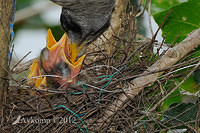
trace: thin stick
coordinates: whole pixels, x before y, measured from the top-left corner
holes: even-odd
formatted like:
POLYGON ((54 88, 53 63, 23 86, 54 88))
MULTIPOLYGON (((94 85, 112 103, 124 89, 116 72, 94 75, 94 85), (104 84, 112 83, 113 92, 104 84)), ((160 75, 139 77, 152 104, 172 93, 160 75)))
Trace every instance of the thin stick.
POLYGON ((11 70, 12 73, 13 71, 13 69, 17 67, 27 56, 32 52, 30 50, 26 55, 15 64, 11 70))

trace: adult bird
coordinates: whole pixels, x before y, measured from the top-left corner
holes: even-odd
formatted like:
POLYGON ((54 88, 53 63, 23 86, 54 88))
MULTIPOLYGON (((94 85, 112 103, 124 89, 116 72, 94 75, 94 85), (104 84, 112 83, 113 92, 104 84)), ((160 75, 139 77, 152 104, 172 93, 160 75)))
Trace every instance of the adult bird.
MULTIPOLYGON (((41 63, 43 70, 49 75, 55 75, 63 77, 62 79, 58 78, 53 78, 54 82, 64 87, 70 82, 73 84, 76 82, 77 76, 76 76, 79 72, 81 68, 83 61, 85 57, 84 52, 83 45, 85 46, 95 39, 109 27, 111 18, 115 5, 115 0, 50 0, 52 1, 61 6, 62 6, 62 10, 60 18, 61 25, 63 29, 67 34, 64 34, 62 38, 57 42, 55 40, 50 30, 48 31, 47 40, 47 47, 42 50, 40 55, 41 63), (83 49, 81 53, 81 49, 83 49), (69 37, 69 42, 68 40, 69 37)), ((33 66, 33 70, 38 70, 37 67, 34 67, 33 66)), ((32 64, 34 66, 38 66, 36 65, 32 64)))
POLYGON ((63 29, 67 34, 71 41, 79 47, 85 44, 87 45, 88 44, 95 39, 101 34, 109 27, 112 14, 113 11, 115 6, 115 0, 50 0, 57 4, 61 6, 62 6, 62 10, 60 18, 61 25, 63 29))

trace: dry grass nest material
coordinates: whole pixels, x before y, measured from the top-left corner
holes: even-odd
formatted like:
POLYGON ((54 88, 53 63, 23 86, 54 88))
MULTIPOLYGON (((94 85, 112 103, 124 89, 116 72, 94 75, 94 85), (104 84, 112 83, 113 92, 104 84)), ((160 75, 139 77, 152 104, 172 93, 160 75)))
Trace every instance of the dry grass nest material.
MULTIPOLYGON (((103 126, 103 124, 99 124, 97 120, 102 117, 105 110, 121 94, 130 82, 154 63, 161 56, 152 53, 153 45, 156 40, 147 39, 137 35, 137 30, 136 26, 132 24, 133 27, 129 27, 135 20, 131 19, 130 14, 127 14, 123 16, 124 21, 119 36, 113 35, 112 41, 108 41, 104 46, 96 46, 95 44, 91 44, 89 51, 79 74, 78 81, 76 85, 70 85, 65 89, 49 88, 48 92, 41 90, 39 90, 31 86, 27 86, 21 79, 23 78, 12 79, 6 98, 7 102, 4 107, 1 132, 64 132, 101 132, 105 131, 110 132, 130 132, 136 130, 158 132, 166 127, 157 126, 156 128, 151 126, 153 125, 144 123, 160 123, 159 117, 156 112, 147 115, 146 111, 151 104, 157 102, 163 95, 160 84, 180 76, 186 75, 185 72, 177 74, 171 74, 164 77, 160 78, 158 82, 147 88, 136 97, 134 99, 130 99, 126 106, 114 113, 110 122, 103 126), (147 116, 147 121, 139 121, 139 124, 134 122, 144 115, 147 116), (37 91, 37 95, 33 96, 29 95, 30 90, 37 91), (17 119, 19 122, 15 123, 17 119)), ((198 61, 189 59, 186 62, 176 65, 176 69, 198 61)), ((171 86, 168 90, 172 89, 176 82, 172 82, 171 86)), ((166 70, 166 73, 175 69, 175 66, 170 69, 166 70)))

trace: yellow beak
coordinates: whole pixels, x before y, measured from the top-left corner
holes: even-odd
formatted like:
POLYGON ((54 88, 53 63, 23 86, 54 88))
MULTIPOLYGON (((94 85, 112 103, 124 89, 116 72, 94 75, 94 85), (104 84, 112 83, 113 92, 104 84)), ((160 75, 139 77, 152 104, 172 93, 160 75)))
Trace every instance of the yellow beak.
MULTIPOLYGON (((63 77, 62 79, 54 78, 54 81, 61 85, 64 85, 62 84, 67 83, 68 80, 72 81, 72 84, 76 83, 77 75, 79 73, 83 62, 86 55, 84 55, 77 60, 76 59, 79 52, 82 47, 82 46, 78 48, 76 44, 69 43, 69 41, 66 33, 62 36, 60 40, 57 43, 50 29, 48 30, 47 41, 47 45, 45 49, 45 52, 41 53, 42 57, 41 59, 43 68, 47 73, 52 75, 55 74, 63 77), (57 72, 60 70, 53 70, 57 68, 58 68, 59 65, 64 63, 69 66, 70 70, 71 71, 67 74, 69 75, 65 75, 60 71, 61 72, 57 72)), ((61 70, 64 71, 66 70, 61 70)))
POLYGON ((36 88, 43 89, 46 87, 46 77, 42 78, 42 77, 38 61, 37 60, 36 58, 30 68, 30 73, 27 78, 28 80, 28 84, 32 86, 34 85, 36 88))

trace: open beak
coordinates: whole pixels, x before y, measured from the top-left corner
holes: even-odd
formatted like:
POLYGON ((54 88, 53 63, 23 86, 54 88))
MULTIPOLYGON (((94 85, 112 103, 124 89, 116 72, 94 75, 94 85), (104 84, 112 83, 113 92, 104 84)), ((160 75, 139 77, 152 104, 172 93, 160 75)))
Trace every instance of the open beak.
POLYGON ((32 86, 36 86, 34 87, 41 89, 46 89, 46 77, 43 78, 41 73, 39 64, 36 58, 30 68, 30 73, 27 78, 28 80, 28 84, 32 86))
POLYGON ((55 76, 54 81, 56 82, 60 85, 64 87, 70 82, 70 83, 75 84, 77 77, 77 76, 81 69, 82 64, 86 55, 81 56, 78 60, 77 57, 77 56, 81 48, 82 47, 77 47, 77 45, 69 42, 72 42, 70 41, 69 41, 66 33, 62 36, 60 40, 57 43, 53 36, 51 31, 49 28, 47 38, 47 44, 46 48, 43 49, 41 53, 41 58, 42 66, 45 71, 48 74, 60 76, 62 76, 62 78, 56 78, 55 76))
POLYGON ((79 52, 81 48, 80 46, 78 49, 76 44, 69 43, 71 44, 69 45, 70 44, 65 44, 61 50, 61 54, 62 54, 61 56, 64 62, 69 66, 70 70, 70 75, 65 77, 64 79, 64 83, 62 83, 62 85, 67 83, 65 82, 68 81, 72 83, 70 84, 75 84, 77 79, 77 76, 81 69, 82 65, 83 62, 86 55, 85 53, 83 56, 81 56, 77 61, 76 59, 79 52), (67 53, 68 52, 70 53, 67 53))
POLYGON ((53 68, 57 63, 61 61, 60 53, 61 49, 61 44, 62 44, 66 41, 67 35, 65 34, 63 35, 59 41, 60 42, 56 42, 55 38, 54 38, 50 29, 48 30, 47 39, 47 43, 46 48, 43 49, 41 53, 40 58, 42 62, 42 66, 44 70, 48 73, 51 73, 53 68))

